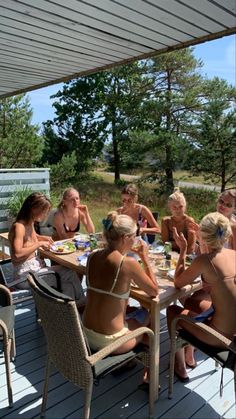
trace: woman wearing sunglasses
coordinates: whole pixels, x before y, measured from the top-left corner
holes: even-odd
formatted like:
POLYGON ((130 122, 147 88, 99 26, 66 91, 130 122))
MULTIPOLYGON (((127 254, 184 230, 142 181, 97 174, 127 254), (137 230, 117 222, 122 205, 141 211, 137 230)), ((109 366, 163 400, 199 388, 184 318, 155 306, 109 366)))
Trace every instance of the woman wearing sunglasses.
POLYGON ((123 206, 117 209, 118 214, 122 214, 130 216, 136 223, 138 227, 138 234, 142 235, 149 234, 155 234, 160 233, 160 228, 152 213, 149 208, 145 206, 138 203, 138 191, 137 187, 133 184, 128 184, 123 188, 121 193, 122 195, 122 200, 123 206))
MULTIPOLYGON (((227 242, 226 242, 224 247, 230 248, 231 249, 236 250, 236 214, 235 216, 236 208, 236 188, 231 188, 225 190, 219 195, 216 206, 216 211, 225 216, 230 222, 232 233, 227 242)), ((190 227, 196 232, 198 237, 199 228, 199 224, 195 223, 196 222, 191 222, 190 227)), ((200 242, 200 247, 201 253, 206 252, 207 248, 200 242)))

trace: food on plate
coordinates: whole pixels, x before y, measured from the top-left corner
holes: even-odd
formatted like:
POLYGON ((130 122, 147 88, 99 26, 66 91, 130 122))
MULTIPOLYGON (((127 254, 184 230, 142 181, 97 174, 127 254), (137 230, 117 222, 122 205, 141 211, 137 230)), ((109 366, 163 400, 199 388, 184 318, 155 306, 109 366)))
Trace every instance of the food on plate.
POLYGON ((54 243, 54 245, 52 245, 50 250, 53 252, 58 253, 71 253, 77 250, 74 244, 70 242, 66 242, 58 244, 54 243))

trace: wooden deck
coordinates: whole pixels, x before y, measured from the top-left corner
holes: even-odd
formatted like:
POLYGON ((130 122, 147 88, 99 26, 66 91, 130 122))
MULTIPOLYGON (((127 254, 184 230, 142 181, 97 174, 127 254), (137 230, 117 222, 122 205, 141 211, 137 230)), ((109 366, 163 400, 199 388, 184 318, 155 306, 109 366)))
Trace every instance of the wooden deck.
MULTIPOLYGON (((189 372, 190 382, 185 386, 177 380, 174 386, 174 396, 172 400, 167 399, 169 341, 166 326, 165 312, 162 316, 160 374, 161 391, 155 410, 155 418, 235 418, 233 375, 229 370, 224 370, 224 387, 223 398, 219 396, 221 369, 214 371, 214 361, 206 358, 201 352, 196 352, 198 363, 197 368, 189 372)), ((43 387, 46 346, 42 329, 35 320, 35 312, 33 300, 30 300, 17 306, 16 315, 16 333, 17 355, 15 363, 12 363, 12 373, 14 406, 10 410, 8 406, 4 363, 1 357, 0 370, 0 418, 39 418, 42 388, 43 387)), ((115 377, 110 374, 100 382, 99 386, 94 386, 93 400, 91 407, 91 418, 123 418, 142 419, 148 417, 148 395, 136 387, 142 381, 142 367, 138 365, 135 369, 115 377)), ((57 418, 82 418, 83 406, 83 392, 75 386, 64 379, 55 369, 51 374, 46 419, 57 418)))

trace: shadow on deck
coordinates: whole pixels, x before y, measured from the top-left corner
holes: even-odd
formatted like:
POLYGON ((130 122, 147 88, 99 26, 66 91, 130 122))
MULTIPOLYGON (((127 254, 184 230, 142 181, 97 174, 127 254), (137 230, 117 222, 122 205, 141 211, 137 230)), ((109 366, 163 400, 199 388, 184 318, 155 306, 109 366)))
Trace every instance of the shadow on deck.
MULTIPOLYGON (((207 358, 200 352, 196 353, 198 364, 197 368, 189 372, 190 382, 185 385, 176 380, 174 387, 174 395, 172 400, 167 399, 169 342, 166 326, 165 312, 163 312, 161 323, 161 342, 160 381, 161 387, 160 396, 155 409, 155 418, 223 418, 235 418, 233 375, 229 370, 224 370, 224 388, 223 397, 219 398, 219 390, 221 370, 215 371, 213 361, 207 358)), ((5 371, 2 359, 0 366, 0 418, 39 418, 41 398, 44 376, 46 346, 42 329, 35 320, 35 312, 33 299, 17 306, 16 315, 16 333, 17 355, 15 362, 11 364, 12 368, 13 395, 14 403, 13 408, 8 408, 5 371)), ((142 419, 148 417, 148 395, 137 387, 142 380, 142 367, 138 364, 135 369, 115 377, 110 374, 104 379, 100 381, 99 386, 94 386, 93 398, 91 408, 91 418, 123 418, 142 419)), ((57 371, 53 370, 51 375, 48 398, 46 418, 75 418, 83 418, 83 391, 64 379, 57 371)))

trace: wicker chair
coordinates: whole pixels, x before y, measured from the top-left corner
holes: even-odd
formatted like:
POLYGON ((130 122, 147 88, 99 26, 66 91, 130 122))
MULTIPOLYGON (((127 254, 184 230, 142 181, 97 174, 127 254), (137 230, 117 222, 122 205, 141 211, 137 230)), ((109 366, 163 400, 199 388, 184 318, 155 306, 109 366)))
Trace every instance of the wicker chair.
POLYGON ((180 315, 173 320, 171 326, 171 343, 170 360, 169 383, 169 390, 168 397, 172 398, 173 391, 174 371, 175 354, 177 351, 185 346, 190 344, 215 360, 216 364, 222 366, 222 376, 220 386, 220 394, 222 397, 223 385, 223 368, 228 368, 234 372, 234 380, 235 400, 236 402, 236 337, 231 341, 219 333, 209 326, 205 324, 183 315, 180 315), (203 342, 187 331, 183 329, 177 330, 177 324, 179 320, 183 321, 189 324, 194 324, 198 328, 215 337, 224 345, 224 349, 211 346, 203 342))
POLYGON ((12 407, 13 403, 13 399, 11 382, 10 365, 10 360, 14 360, 16 353, 15 347, 14 326, 14 313, 15 307, 12 303, 12 299, 10 291, 4 286, 0 284, 0 339, 3 343, 3 349, 6 368, 7 387, 8 395, 9 407, 12 407))
POLYGON ((92 354, 87 343, 82 324, 74 301, 70 298, 49 287, 43 279, 30 272, 28 279, 44 331, 47 342, 48 350, 47 362, 42 404, 41 409, 41 417, 45 415, 50 367, 51 362, 58 369, 65 378, 82 388, 85 392, 85 402, 83 418, 88 419, 90 415, 90 407, 93 387, 93 383, 97 381, 102 377, 113 371, 130 360, 136 358, 151 368, 150 369, 149 400, 149 417, 153 416, 155 396, 153 375, 154 365, 153 339, 154 335, 148 327, 142 327, 118 339, 98 352, 92 354), (139 336, 144 333, 148 334, 150 346, 139 345, 131 351, 125 354, 112 356, 110 354, 124 343, 133 338, 139 336))
POLYGON ((14 304, 20 303, 27 300, 31 299, 32 297, 31 293, 29 289, 17 289, 15 286, 21 282, 25 282, 25 279, 13 281, 13 266, 11 260, 11 259, 0 260, 0 283, 9 289, 10 289, 12 297, 13 303, 14 304))

